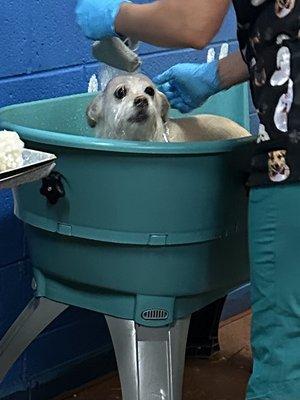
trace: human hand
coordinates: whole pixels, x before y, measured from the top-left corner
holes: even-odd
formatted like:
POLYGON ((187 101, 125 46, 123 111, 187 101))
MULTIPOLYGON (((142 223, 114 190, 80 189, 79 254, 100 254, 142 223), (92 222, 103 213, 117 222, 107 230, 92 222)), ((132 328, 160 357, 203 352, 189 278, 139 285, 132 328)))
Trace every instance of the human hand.
POLYGON ((172 107, 183 113, 186 113, 200 106, 211 96, 222 90, 221 88, 218 70, 218 61, 212 61, 214 62, 201 64, 193 63, 183 63, 175 65, 160 75, 154 78, 154 82, 158 85, 158 89, 162 91, 167 97, 172 107))
POLYGON ((115 20, 119 12, 122 3, 131 1, 128 0, 79 0, 76 9, 76 21, 83 31, 86 37, 95 40, 100 40, 106 37, 117 36, 115 29, 115 20))

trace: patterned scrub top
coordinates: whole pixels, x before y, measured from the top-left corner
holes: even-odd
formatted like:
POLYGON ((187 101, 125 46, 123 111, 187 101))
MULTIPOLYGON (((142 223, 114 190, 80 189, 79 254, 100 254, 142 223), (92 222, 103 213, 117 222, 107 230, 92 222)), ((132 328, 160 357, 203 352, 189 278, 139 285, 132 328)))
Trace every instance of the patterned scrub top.
POLYGON ((253 101, 260 120, 260 125, 257 143, 252 161, 249 182, 249 186, 256 186, 292 182, 300 180, 300 0, 233 0, 238 22, 238 39, 243 57, 248 66, 250 74, 250 83, 253 101))

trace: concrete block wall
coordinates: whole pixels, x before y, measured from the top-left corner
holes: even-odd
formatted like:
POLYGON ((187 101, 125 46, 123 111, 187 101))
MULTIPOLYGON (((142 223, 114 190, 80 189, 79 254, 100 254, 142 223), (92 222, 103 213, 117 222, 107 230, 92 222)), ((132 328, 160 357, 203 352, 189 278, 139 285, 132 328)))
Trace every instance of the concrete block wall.
MULTIPOLYGON (((91 75, 98 72, 99 66, 90 56, 90 42, 85 39, 75 23, 74 11, 76 0, 63 1, 59 0, 8 0, 1 3, 0 28, 0 107, 16 103, 86 92, 91 75)), ((18 361, 0 386, 0 399, 45 400, 63 389, 77 385, 107 370, 113 363, 111 355, 111 344, 106 325, 102 316, 88 311, 72 308, 51 325, 30 347, 18 361), (72 381, 74 374, 68 375, 68 371, 74 371, 74 367, 76 371, 76 382, 72 381)), ((0 338, 32 296, 30 262, 27 255, 22 225, 13 215, 13 203, 10 191, 0 191, 0 338)), ((142 70, 151 77, 178 62, 206 62, 208 48, 202 51, 162 49, 147 45, 142 45, 140 51, 144 61, 142 70)), ((219 56, 221 45, 226 41, 231 51, 237 48, 234 11, 230 9, 222 28, 211 45, 219 56)), ((252 107, 250 111, 253 132, 258 128, 254 111, 252 107)))

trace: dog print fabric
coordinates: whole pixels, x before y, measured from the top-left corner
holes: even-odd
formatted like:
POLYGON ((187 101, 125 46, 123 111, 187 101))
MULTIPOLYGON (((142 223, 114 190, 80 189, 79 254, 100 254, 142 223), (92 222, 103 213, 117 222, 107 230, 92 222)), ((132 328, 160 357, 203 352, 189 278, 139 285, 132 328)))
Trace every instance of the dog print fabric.
POLYGON ((242 55, 249 68, 252 97, 260 120, 260 125, 256 148, 252 161, 249 185, 255 186, 295 181, 300 179, 300 24, 300 0, 233 0, 238 22, 238 37, 242 55))

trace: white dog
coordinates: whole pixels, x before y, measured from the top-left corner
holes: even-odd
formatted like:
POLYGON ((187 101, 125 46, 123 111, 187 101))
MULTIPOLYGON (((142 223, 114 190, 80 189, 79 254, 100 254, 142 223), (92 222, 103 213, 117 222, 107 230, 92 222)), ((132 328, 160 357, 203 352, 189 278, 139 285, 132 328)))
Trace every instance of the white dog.
POLYGON ((251 135, 244 128, 229 119, 211 115, 201 115, 194 117, 175 119, 168 118, 169 104, 166 96, 157 89, 149 78, 141 74, 124 75, 113 78, 102 93, 96 96, 87 109, 87 119, 90 126, 96 129, 96 136, 120 139, 146 141, 159 141, 176 142, 206 140, 217 140, 242 137, 251 135))

